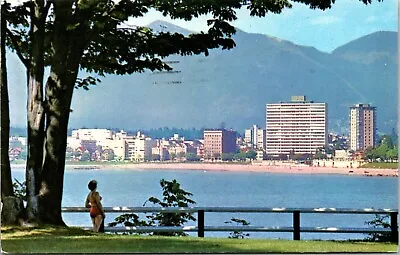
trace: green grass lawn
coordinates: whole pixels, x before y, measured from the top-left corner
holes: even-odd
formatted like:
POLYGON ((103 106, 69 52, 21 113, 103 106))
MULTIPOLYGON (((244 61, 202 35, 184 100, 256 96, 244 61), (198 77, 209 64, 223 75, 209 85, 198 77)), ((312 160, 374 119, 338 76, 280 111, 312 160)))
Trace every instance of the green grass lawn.
POLYGON ((389 162, 370 162, 372 163, 367 163, 361 166, 361 168, 370 168, 393 169, 397 169, 398 167, 398 163, 396 162, 391 163, 389 162))
POLYGON ((11 253, 325 253, 329 252, 342 253, 354 252, 358 253, 373 252, 397 252, 398 248, 397 244, 389 243, 378 243, 355 241, 302 241, 259 239, 204 238, 190 237, 171 237, 126 235, 100 234, 75 228, 33 228, 29 229, 15 228, 1 228, 1 240, 2 250, 11 253))

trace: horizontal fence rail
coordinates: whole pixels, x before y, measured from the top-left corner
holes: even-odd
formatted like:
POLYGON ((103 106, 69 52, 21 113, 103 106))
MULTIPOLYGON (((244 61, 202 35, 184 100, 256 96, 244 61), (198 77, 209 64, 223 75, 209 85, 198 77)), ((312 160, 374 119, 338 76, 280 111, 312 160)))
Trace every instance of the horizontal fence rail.
MULTIPOLYGON (((105 232, 135 232, 139 233, 154 232, 197 232, 199 237, 204 237, 204 231, 216 232, 235 231, 262 232, 292 232, 294 240, 300 240, 300 232, 319 233, 363 233, 367 234, 380 233, 392 233, 392 241, 398 242, 398 210, 394 209, 387 209, 365 208, 360 209, 346 208, 277 208, 255 207, 171 207, 167 208, 157 207, 103 207, 105 213, 197 213, 197 226, 155 226, 121 227, 105 227, 105 232), (390 216, 390 228, 378 228, 374 227, 368 228, 354 228, 332 227, 301 227, 300 222, 300 214, 381 214, 390 216), (206 212, 211 213, 287 213, 293 215, 293 225, 286 227, 248 226, 204 226, 204 217, 206 212)), ((78 213, 89 212, 89 209, 84 207, 62 207, 62 213, 78 213)))

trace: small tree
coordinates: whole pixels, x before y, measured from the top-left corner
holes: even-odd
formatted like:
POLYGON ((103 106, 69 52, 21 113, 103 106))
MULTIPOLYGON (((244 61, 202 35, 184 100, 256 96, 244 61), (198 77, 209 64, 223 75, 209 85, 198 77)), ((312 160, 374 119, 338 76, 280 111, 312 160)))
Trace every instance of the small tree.
MULTIPOLYGON (((248 233, 244 233, 244 232, 240 230, 237 230, 230 233, 230 237, 229 235, 228 238, 241 239, 243 239, 250 236, 250 234, 248 233)), ((245 220, 237 218, 231 218, 231 220, 229 221, 223 222, 226 224, 231 224, 236 223, 237 226, 245 226, 250 225, 250 222, 248 222, 245 220)))
POLYGON ((200 159, 196 154, 192 153, 187 153, 186 156, 186 160, 189 161, 199 161, 200 159))
POLYGON ((257 156, 257 152, 253 150, 249 150, 251 151, 247 151, 246 154, 246 158, 253 160, 255 160, 257 156))
POLYGON ((246 153, 244 152, 238 152, 240 153, 236 153, 233 157, 234 160, 243 161, 246 159, 246 153))
POLYGON ((185 158, 186 154, 185 152, 179 152, 177 155, 179 159, 185 158))
POLYGON ((213 153, 212 158, 215 159, 219 159, 221 156, 221 154, 219 153, 213 153))
MULTIPOLYGON (((123 224, 125 226, 181 226, 189 220, 196 221, 196 220, 191 213, 155 213, 151 215, 146 216, 147 220, 139 220, 139 216, 133 213, 129 214, 123 214, 117 217, 114 222, 109 223, 109 226, 115 226, 119 224, 123 224)), ((148 202, 159 205, 162 207, 188 207, 191 205, 196 203, 195 201, 187 198, 193 194, 180 188, 180 184, 176 180, 168 181, 161 179, 160 182, 163 192, 163 199, 161 200, 155 197, 151 197, 145 201, 144 205, 148 202)), ((185 233, 177 232, 158 233, 158 235, 166 235, 171 236, 186 235, 185 233)))
POLYGON ((90 153, 88 152, 90 151, 85 150, 87 151, 84 151, 81 155, 80 161, 90 161, 91 157, 90 153))
POLYGON ((232 161, 234 157, 234 154, 232 153, 222 153, 221 156, 222 161, 232 161))
POLYGON ((170 153, 169 156, 170 154, 170 159, 173 160, 175 160, 177 155, 176 153, 170 153))
MULTIPOLYGON (((373 226, 373 228, 389 228, 391 227, 389 223, 388 222, 389 215, 385 215, 375 214, 375 218, 371 221, 367 221, 364 223, 370 226, 373 226)), ((366 239, 370 241, 379 242, 387 242, 392 241, 392 235, 391 231, 386 233, 369 233, 367 238, 366 239)))
MULTIPOLYGON (((161 179, 160 182, 163 192, 163 199, 161 200, 155 197, 150 197, 145 203, 148 201, 154 204, 160 205, 162 207, 188 207, 191 205, 196 203, 195 201, 190 199, 189 196, 192 196, 193 194, 184 190, 180 188, 180 184, 176 180, 168 181, 161 179)), ((181 226, 189 220, 196 221, 196 220, 191 213, 166 213, 160 212, 152 215, 154 216, 151 219, 151 223, 154 223, 160 226, 181 226)), ((166 233, 160 233, 160 235, 166 235, 170 236, 181 235, 186 235, 185 233, 175 232, 168 232, 166 233)))
POLYGON ((26 181, 22 182, 15 178, 14 180, 15 182, 13 183, 14 193, 15 197, 19 198, 26 202, 27 201, 26 190, 26 181))

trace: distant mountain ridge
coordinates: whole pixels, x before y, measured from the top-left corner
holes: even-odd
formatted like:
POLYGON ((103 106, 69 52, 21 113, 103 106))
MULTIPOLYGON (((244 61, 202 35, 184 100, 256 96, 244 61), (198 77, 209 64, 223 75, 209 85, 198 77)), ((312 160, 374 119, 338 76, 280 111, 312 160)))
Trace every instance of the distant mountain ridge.
MULTIPOLYGON (((397 32, 379 32, 359 38, 334 50, 331 54, 319 51, 312 47, 306 47, 265 35, 248 33, 238 30, 234 37, 237 47, 229 51, 217 49, 211 50, 209 56, 171 56, 167 58, 176 72, 170 73, 154 73, 148 72, 126 76, 107 76, 100 85, 93 87, 90 91, 76 90, 73 100, 70 127, 118 127, 128 129, 148 129, 168 126, 182 128, 201 127, 214 128, 225 122, 227 128, 231 127, 241 132, 255 123, 265 128, 265 104, 290 100, 291 95, 306 95, 309 100, 328 103, 329 130, 343 133, 347 132, 349 107, 357 103, 370 103, 378 108, 378 131, 390 132, 397 122, 397 32)), ((191 31, 158 20, 149 26, 159 31, 177 31, 187 34, 191 31)))
POLYGON ((370 64, 374 63, 378 61, 389 61, 394 65, 397 61, 397 33, 393 32, 383 31, 379 31, 360 38, 350 42, 342 46, 335 49, 331 54, 344 58, 348 60, 366 64, 370 64))

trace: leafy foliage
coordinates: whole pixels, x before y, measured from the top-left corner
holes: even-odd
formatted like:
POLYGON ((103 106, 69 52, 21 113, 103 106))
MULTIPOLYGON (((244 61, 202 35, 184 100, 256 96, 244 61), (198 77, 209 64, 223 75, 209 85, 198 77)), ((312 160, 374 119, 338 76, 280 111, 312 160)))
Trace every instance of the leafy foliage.
MULTIPOLYGON (((243 239, 250 236, 250 234, 249 233, 245 233, 242 231, 236 230, 238 231, 235 231, 231 232, 229 237, 227 238, 242 239, 243 239)), ((246 222, 248 221, 241 219, 232 217, 230 221, 223 222, 226 224, 232 224, 236 223, 237 226, 245 226, 250 225, 250 222, 246 222)))
POLYGON ((91 77, 93 76, 89 76, 85 78, 77 78, 76 83, 76 88, 82 88, 86 90, 89 90, 89 86, 92 85, 96 85, 96 84, 101 82, 101 80, 97 78, 91 77))
MULTIPOLYGON (((114 221, 109 223, 108 225, 111 227, 114 227, 118 225, 119 224, 123 225, 127 227, 138 226, 151 226, 151 224, 145 220, 139 220, 139 216, 137 214, 133 213, 128 213, 130 214, 123 214, 117 217, 116 217, 114 221)), ((152 216, 146 216, 147 218, 152 216)), ((124 234, 128 234, 128 231, 127 233, 124 234)))
MULTIPOLYGON (((62 7, 68 13, 65 28, 71 39, 80 34, 84 47, 83 54, 80 60, 80 68, 90 73, 96 73, 102 76, 106 74, 131 74, 137 72, 142 72, 146 69, 153 70, 171 70, 172 68, 161 59, 173 54, 185 55, 202 54, 209 55, 209 49, 221 48, 226 49, 231 49, 236 46, 231 37, 236 31, 230 22, 237 20, 236 10, 246 8, 251 16, 263 17, 270 13, 280 14, 283 9, 292 7, 292 2, 298 2, 308 6, 312 9, 323 9, 331 8, 333 1, 329 0, 312 0, 308 1, 300 0, 256 0, 246 1, 242 0, 220 1, 207 0, 203 1, 166 1, 162 0, 154 1, 139 1, 123 0, 119 1, 105 0, 95 1, 69 1, 59 5, 54 1, 45 1, 45 5, 40 8, 44 18, 45 32, 44 44, 45 54, 45 65, 51 65, 56 53, 52 47, 52 41, 56 32, 54 23, 57 9, 62 7), (165 16, 169 15, 173 19, 181 19, 189 21, 202 15, 211 14, 211 18, 207 19, 208 31, 192 34, 185 36, 179 33, 161 32, 156 32, 147 27, 127 25, 128 19, 142 17, 152 9, 160 12, 165 16)), ((28 1, 16 6, 7 5, 5 16, 10 26, 7 30, 8 46, 18 54, 22 61, 26 64, 30 57, 32 47, 30 25, 30 18, 32 17, 35 3, 34 1, 28 1)), ((77 87, 88 88, 82 84, 87 78, 82 79, 76 83, 77 87)), ((361 0, 366 4, 372 2, 369 0, 361 0)), ((92 84, 92 81, 88 80, 88 84, 92 84)))
POLYGON ((234 153, 222 153, 221 156, 221 160, 224 161, 232 161, 234 157, 234 153))
MULTIPOLYGON (((115 226, 122 223, 125 226, 181 226, 189 220, 196 221, 196 218, 192 217, 192 213, 168 213, 160 212, 158 213, 154 213, 150 215, 146 215, 147 220, 139 220, 139 216, 136 214, 123 214, 117 217, 114 222, 109 223, 109 226, 115 226)), ((180 188, 180 184, 175 180, 169 181, 162 179, 159 181, 163 191, 163 198, 159 199, 155 197, 151 197, 145 201, 144 205, 148 202, 164 207, 188 207, 196 203, 196 202, 188 197, 193 194, 180 188)), ((177 232, 169 232, 165 233, 154 233, 154 235, 162 235, 173 236, 186 235, 185 233, 177 232)))
POLYGON ((388 160, 392 161, 398 159, 398 148, 396 143, 394 142, 398 139, 396 137, 388 135, 385 135, 380 138, 379 146, 378 146, 374 148, 368 148, 364 153, 365 158, 372 161, 381 160, 386 161, 388 160))
POLYGON ((193 161, 191 162, 196 161, 200 161, 199 155, 198 157, 197 154, 193 153, 187 153, 186 156, 185 155, 187 161, 193 161))
POLYGON ((246 152, 246 158, 248 158, 254 160, 256 159, 257 153, 257 152, 253 150, 250 150, 246 152))
MULTIPOLYGON (((162 207, 188 207, 196 203, 196 202, 188 197, 194 195, 180 188, 180 184, 175 180, 169 181, 162 179, 159 181, 163 191, 163 198, 159 199, 155 197, 150 197, 145 203, 148 201, 154 204, 159 205, 162 207)), ((151 223, 154 223, 159 226, 181 226, 189 220, 196 221, 196 220, 192 215, 192 213, 166 213, 160 212, 152 215, 151 223)), ((172 232, 170 233, 160 233, 160 235, 185 235, 184 233, 172 232)))
POLYGON ((233 159, 239 161, 244 161, 246 160, 246 156, 247 156, 246 152, 241 151, 238 153, 234 154, 233 159))
POLYGON ((14 178, 15 182, 13 183, 14 195, 19 198, 23 200, 23 201, 27 201, 26 181, 22 182, 21 183, 18 179, 14 178))
MULTIPOLYGON (((370 226, 373 226, 373 228, 389 228, 391 227, 389 223, 388 224, 389 215, 382 215, 376 214, 374 219, 370 221, 366 221, 365 223, 370 226)), ((370 236, 366 239, 370 241, 383 242, 388 242, 392 240, 392 234, 393 233, 390 232, 386 233, 373 233, 367 234, 370 236)))

